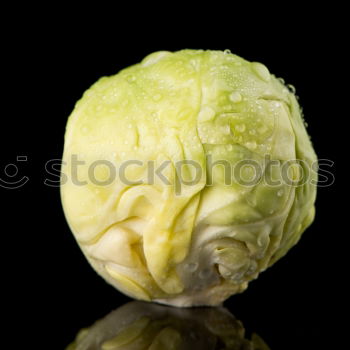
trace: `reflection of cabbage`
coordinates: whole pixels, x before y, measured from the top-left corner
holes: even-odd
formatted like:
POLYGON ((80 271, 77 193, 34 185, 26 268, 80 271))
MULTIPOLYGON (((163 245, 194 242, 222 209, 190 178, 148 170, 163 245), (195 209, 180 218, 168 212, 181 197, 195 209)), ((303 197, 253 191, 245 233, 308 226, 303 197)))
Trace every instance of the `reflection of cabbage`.
POLYGON ((176 309, 169 307, 139 302, 131 302, 114 311, 88 329, 84 329, 79 332, 74 342, 66 350, 141 350, 145 349, 156 350, 194 350, 198 349, 203 350, 225 349, 240 350, 246 349, 255 350, 270 350, 258 335, 253 334, 251 342, 245 338, 245 332, 241 322, 237 320, 224 308, 176 309))
MULTIPOLYGON (((175 53, 159 52, 146 57, 141 63, 126 69, 114 76, 101 79, 88 90, 77 104, 68 122, 65 139, 64 159, 67 163, 63 170, 69 179, 61 188, 62 200, 68 222, 85 255, 97 272, 118 289, 133 297, 181 306, 200 305, 217 305, 230 295, 243 291, 251 280, 285 254, 297 241, 314 216, 315 187, 308 182, 298 187, 283 184, 272 186, 261 181, 252 186, 248 186, 234 178, 230 185, 225 184, 224 167, 218 165, 209 173, 208 154, 213 162, 225 160, 233 167, 241 160, 251 160, 260 166, 265 175, 269 172, 274 182, 282 179, 282 167, 288 160, 299 159, 304 161, 301 167, 291 166, 288 174, 295 180, 307 171, 316 158, 304 126, 295 96, 261 64, 248 62, 234 55, 218 51, 203 51, 186 50, 175 53), (106 164, 94 167, 95 181, 91 182, 91 163, 102 159, 118 166, 128 160, 139 160, 139 164, 128 167, 125 175, 129 181, 143 180, 143 184, 136 185, 117 179, 107 185, 100 185, 112 176, 106 164), (180 194, 175 189, 179 181, 174 168, 178 161, 193 160, 204 170, 193 184, 182 184, 180 194), (170 164, 162 172, 171 185, 162 182, 156 175, 153 183, 149 175, 149 161, 154 161, 154 169, 168 160, 170 164), (73 183, 72 154, 87 164, 77 166, 77 180, 89 182, 83 187, 73 183), (267 170, 265 155, 280 162, 267 170)), ((185 164, 182 168, 181 178, 188 180, 195 177, 193 165, 185 164)), ((317 176, 310 171, 311 180, 317 176)))

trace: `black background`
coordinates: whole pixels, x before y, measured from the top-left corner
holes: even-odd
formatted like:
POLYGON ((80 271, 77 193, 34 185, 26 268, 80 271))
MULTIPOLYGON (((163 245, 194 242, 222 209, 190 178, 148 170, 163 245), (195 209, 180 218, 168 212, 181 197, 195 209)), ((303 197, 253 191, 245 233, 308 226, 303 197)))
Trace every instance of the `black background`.
MULTIPOLYGON (((121 11, 114 19, 102 19, 102 24, 92 17, 82 25, 61 17, 52 22, 49 16, 38 24, 35 19, 25 22, 18 21, 19 30, 4 36, 3 86, 7 92, 3 99, 3 113, 1 127, 1 175, 6 164, 15 163, 16 156, 25 155, 29 160, 20 165, 20 173, 29 177, 29 182, 22 188, 15 190, 0 190, 4 205, 3 214, 3 282, 3 310, 7 312, 4 318, 9 328, 8 337, 14 341, 35 344, 36 348, 62 349, 72 340, 79 329, 87 326, 129 300, 104 282, 90 267, 82 255, 66 223, 61 206, 58 188, 44 186, 46 160, 62 157, 63 137, 67 118, 84 91, 101 76, 114 74, 124 67, 136 63, 149 53, 159 50, 178 50, 184 48, 227 49, 249 60, 262 62, 268 66, 270 71, 296 87, 316 152, 320 158, 329 159, 335 162, 331 170, 337 180, 336 170, 340 157, 338 150, 347 139, 340 139, 338 118, 343 118, 339 104, 341 85, 344 79, 341 72, 349 66, 343 47, 345 42, 337 15, 326 14, 320 19, 317 14, 303 19, 298 16, 286 20, 284 11, 277 15, 265 14, 262 22, 254 22, 245 14, 241 23, 229 18, 211 22, 206 16, 194 26, 189 26, 190 18, 144 20, 138 27, 138 21, 121 11), (124 19, 127 25, 119 24, 124 19)), ((342 264, 338 246, 341 242, 332 238, 345 233, 345 228, 338 227, 337 181, 332 186, 318 189, 316 219, 297 245, 281 260, 252 283, 245 293, 230 298, 225 304, 235 316, 243 322, 248 333, 257 332, 274 349, 319 349, 325 347, 325 343, 343 337, 336 332, 340 283, 337 274, 342 264)))

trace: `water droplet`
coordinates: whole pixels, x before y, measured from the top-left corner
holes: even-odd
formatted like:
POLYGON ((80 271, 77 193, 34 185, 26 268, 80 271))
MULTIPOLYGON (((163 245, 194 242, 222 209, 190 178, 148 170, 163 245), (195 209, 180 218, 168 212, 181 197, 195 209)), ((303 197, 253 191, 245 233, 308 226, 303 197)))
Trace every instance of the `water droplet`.
POLYGON ((281 197, 284 193, 283 189, 279 189, 281 190, 278 190, 277 195, 279 197, 281 197))
POLYGON ((230 143, 227 147, 228 151, 232 151, 233 149, 233 147, 230 143))
POLYGON ((212 273, 212 270, 208 268, 205 269, 201 271, 200 270, 199 276, 201 279, 205 279, 209 277, 212 273))
POLYGON ((133 149, 136 150, 139 148, 135 145, 134 147, 133 145, 133 149))
POLYGON ((296 92, 296 90, 294 86, 290 84, 287 85, 287 86, 291 93, 295 94, 296 92))
POLYGON ((256 272, 258 266, 256 261, 255 260, 251 260, 250 265, 246 273, 248 275, 250 275, 256 272))
POLYGON ((252 149, 253 150, 257 148, 257 145, 255 141, 250 141, 252 142, 248 142, 245 144, 248 149, 252 149))
POLYGON ((198 263, 189 263, 185 265, 185 269, 190 272, 192 272, 196 271, 198 267, 198 263))
POLYGON ((272 208, 270 211, 269 209, 269 214, 273 214, 274 212, 274 210, 272 208))
POLYGON ((227 49, 225 49, 224 52, 225 55, 230 54, 231 54, 231 50, 227 49))
POLYGON ((269 82, 271 78, 268 68, 264 65, 258 62, 253 62, 252 64, 252 68, 259 78, 266 82, 269 82))
POLYGON ((163 58, 169 55, 171 55, 171 53, 167 51, 158 51, 147 56, 142 62, 142 66, 145 67, 156 63, 163 58))
POLYGON ((95 188, 94 191, 97 195, 98 194, 100 193, 100 190, 97 188, 95 188))
POLYGON ((127 128, 130 129, 134 126, 130 123, 130 124, 127 125, 127 128))
POLYGON ((285 83, 285 82, 283 78, 277 78, 277 79, 283 86, 285 83))
POLYGON ((240 124, 236 126, 235 129, 239 132, 243 133, 246 129, 246 128, 245 124, 240 124))
POLYGON ((198 115, 198 120, 201 122, 203 122, 211 120, 215 117, 215 112, 211 107, 205 106, 203 107, 202 107, 198 115))
POLYGON ((159 101, 162 97, 162 95, 161 94, 157 94, 153 96, 153 100, 155 101, 159 101))
POLYGON ((131 75, 127 77, 127 81, 130 83, 131 83, 135 82, 136 78, 135 76, 131 75))
POLYGON ((235 91, 236 92, 232 92, 229 96, 230 101, 232 101, 234 103, 238 103, 242 101, 242 96, 239 92, 235 91))
POLYGON ((124 143, 126 145, 128 145, 128 140, 125 140, 124 143))
POLYGON ((250 131, 249 129, 249 134, 252 135, 256 135, 256 130, 255 129, 251 129, 250 131))

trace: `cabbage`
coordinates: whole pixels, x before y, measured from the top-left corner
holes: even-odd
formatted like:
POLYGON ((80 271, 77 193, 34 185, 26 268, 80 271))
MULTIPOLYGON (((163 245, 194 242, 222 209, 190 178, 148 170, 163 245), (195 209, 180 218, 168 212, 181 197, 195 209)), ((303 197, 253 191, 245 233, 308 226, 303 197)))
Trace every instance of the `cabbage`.
POLYGON ((183 50, 178 52, 157 52, 148 56, 140 63, 123 70, 116 75, 99 79, 77 103, 67 123, 62 170, 61 196, 66 218, 75 237, 87 259, 98 273, 117 289, 134 298, 179 306, 206 305, 217 305, 230 296, 246 289, 249 282, 284 255, 299 239, 303 231, 313 222, 317 175, 314 170, 317 159, 306 131, 301 111, 293 91, 284 85, 283 81, 270 74, 266 67, 260 63, 247 61, 226 51, 183 50))
POLYGON ((240 349, 263 350, 269 350, 269 348, 259 336, 254 333, 251 340, 246 339, 243 324, 224 308, 215 308, 179 309, 141 302, 130 302, 107 315, 103 319, 96 322, 90 327, 80 330, 74 342, 68 346, 66 350, 116 350, 120 349, 127 350, 133 350, 150 349, 154 350, 211 349, 229 349, 236 350, 240 349))

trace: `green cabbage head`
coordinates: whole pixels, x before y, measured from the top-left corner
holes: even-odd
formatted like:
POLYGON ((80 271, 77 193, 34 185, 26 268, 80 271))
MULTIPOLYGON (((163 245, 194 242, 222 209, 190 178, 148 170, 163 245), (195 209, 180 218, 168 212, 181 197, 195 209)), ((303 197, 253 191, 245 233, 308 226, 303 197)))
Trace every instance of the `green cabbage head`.
POLYGON ((315 169, 316 157, 304 125, 300 109, 293 91, 273 75, 260 63, 247 61, 226 51, 183 50, 176 52, 156 52, 148 56, 140 63, 125 69, 113 76, 100 78, 78 101, 67 123, 62 169, 61 196, 65 214, 72 231, 84 254, 95 270, 107 281, 119 290, 134 298, 179 306, 206 305, 217 305, 230 296, 246 289, 249 282, 284 255, 297 241, 313 220, 317 175, 315 169))

